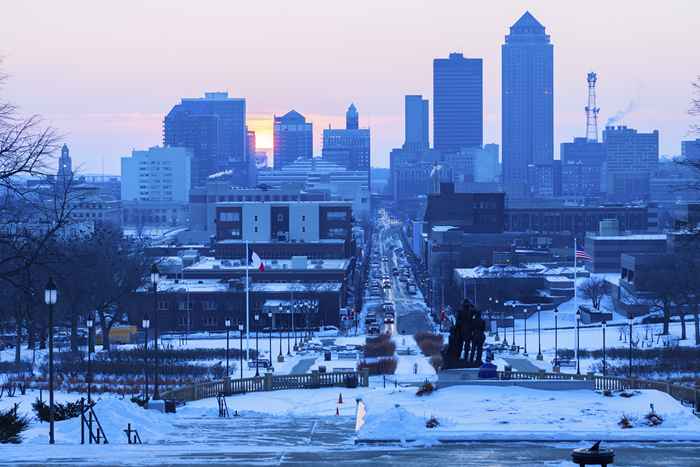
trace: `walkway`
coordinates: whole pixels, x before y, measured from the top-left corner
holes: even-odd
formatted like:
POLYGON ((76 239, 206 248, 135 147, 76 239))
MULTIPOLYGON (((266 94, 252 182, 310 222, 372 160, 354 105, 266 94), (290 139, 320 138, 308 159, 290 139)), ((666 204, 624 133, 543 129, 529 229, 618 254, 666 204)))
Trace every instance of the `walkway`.
POLYGON ((508 363, 515 371, 524 372, 529 372, 536 373, 541 370, 528 359, 521 357, 516 357, 498 356, 502 359, 508 363))
POLYGON ((316 360, 316 358, 305 358, 296 363, 289 373, 290 375, 303 374, 307 373, 309 369, 314 363, 316 360))

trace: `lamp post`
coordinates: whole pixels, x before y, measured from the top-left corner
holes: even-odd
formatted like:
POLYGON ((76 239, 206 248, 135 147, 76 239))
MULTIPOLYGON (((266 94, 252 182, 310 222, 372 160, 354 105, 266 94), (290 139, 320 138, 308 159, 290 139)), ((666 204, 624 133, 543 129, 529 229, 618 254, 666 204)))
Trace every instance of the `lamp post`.
POLYGON ((295 325, 295 311, 297 311, 299 307, 299 304, 295 304, 297 305, 293 305, 291 319, 292 317, 292 331, 294 338, 294 343, 293 348, 296 352, 298 348, 297 335, 295 325))
POLYGON ((523 311, 524 311, 524 319, 523 317, 524 325, 524 351, 523 356, 527 357, 528 356, 527 347, 527 325, 528 311, 526 307, 523 311))
POLYGON ((541 350, 541 324, 540 317, 541 309, 541 305, 537 305, 537 311, 538 333, 538 353, 536 359, 540 361, 544 360, 543 359, 543 356, 541 350))
POLYGON ((269 351, 270 365, 272 368, 272 326, 273 320, 272 322, 273 317, 273 313, 271 311, 269 312, 268 313, 268 317, 270 322, 269 335, 269 351))
MULTIPOLYGON (((280 326, 280 329, 278 333, 279 343, 279 353, 277 359, 278 363, 284 362, 284 356, 282 350, 282 330, 280 326)), ((281 304, 279 307, 280 314, 279 312, 281 318, 283 311, 284 313, 284 309, 282 305, 281 304)))
POLYGON ((244 326, 241 322, 238 325, 240 344, 240 378, 243 379, 243 358, 244 354, 243 347, 243 336, 244 326))
POLYGON ((503 307, 503 308, 501 312, 501 320, 503 324, 503 342, 502 342, 504 346, 508 346, 509 345, 507 339, 507 327, 505 321, 505 307, 507 306, 504 302, 503 307))
POLYGON ((57 288, 52 278, 49 278, 45 290, 44 301, 48 305, 49 313, 48 321, 49 341, 49 425, 49 444, 55 444, 54 433, 54 376, 53 353, 53 307, 57 301, 57 288))
POLYGON ((87 356, 87 395, 88 405, 91 401, 91 385, 92 381, 91 366, 92 340, 92 333, 94 324, 94 320, 91 313, 86 320, 86 325, 88 329, 87 356))
POLYGON ((511 310, 512 324, 512 347, 516 347, 515 326, 516 326, 515 313, 515 306, 516 305, 512 304, 510 306, 511 310))
POLYGON ((629 330, 629 370, 628 375, 630 379, 632 376, 632 342, 633 322, 633 318, 629 316, 628 320, 629 330))
POLYGON ((580 310, 576 310, 576 356, 577 364, 576 362, 577 371, 577 375, 580 375, 580 324, 581 314, 580 310))
MULTIPOLYGON (((288 326, 287 333, 287 356, 291 356, 291 337, 290 333, 291 329, 291 326, 288 326)), ((294 307, 293 303, 290 303, 289 310, 290 320, 293 316, 293 307, 294 307)))
POLYGON ((256 361, 255 365, 256 371, 255 376, 258 377, 260 376, 259 371, 259 326, 258 322, 259 318, 259 314, 256 313, 254 316, 255 333, 256 341, 256 361))
POLYGON ((144 398, 145 401, 148 401, 149 397, 149 391, 148 368, 148 330, 150 326, 150 321, 147 314, 142 321, 142 327, 144 331, 144 379, 145 383, 144 398))
POLYGON ((603 347, 602 345, 603 352, 603 376, 606 376, 606 328, 607 324, 605 319, 601 322, 603 347))
POLYGON ((155 364, 154 375, 154 388, 153 399, 157 401, 160 397, 159 390, 159 352, 158 348, 159 330, 159 317, 157 299, 157 286, 160 279, 159 270, 154 262, 150 270, 154 301, 154 314, 155 318, 154 341, 155 364))
POLYGON ((496 320, 496 331, 495 340, 496 342, 500 341, 499 330, 499 322, 498 315, 499 317, 498 308, 498 303, 499 303, 498 299, 494 299, 495 309, 495 313, 497 317, 496 320))
POLYGON ((230 349, 229 342, 229 334, 230 332, 231 320, 228 318, 225 319, 226 335, 226 379, 230 378, 229 377, 229 347, 230 349))
POLYGON ((558 307, 555 307, 554 311, 555 333, 555 356, 554 360, 555 364, 554 365, 555 367, 559 367, 558 350, 558 307))

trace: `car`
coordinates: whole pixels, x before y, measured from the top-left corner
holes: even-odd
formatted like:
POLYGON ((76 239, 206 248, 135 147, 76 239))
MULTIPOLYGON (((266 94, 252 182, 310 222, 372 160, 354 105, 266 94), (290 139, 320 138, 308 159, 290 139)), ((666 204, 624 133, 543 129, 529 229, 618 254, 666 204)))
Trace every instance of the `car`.
POLYGON ((269 359, 256 359, 258 360, 253 359, 248 361, 248 369, 252 369, 256 368, 256 364, 258 368, 270 368, 272 367, 271 363, 269 359))
POLYGON ((384 323, 387 324, 393 324, 395 321, 394 317, 388 316, 384 318, 384 323))
POLYGON ((375 325, 374 325, 367 327, 367 333, 370 335, 376 335, 380 334, 380 330, 379 326, 375 325))
POLYGON ((385 289, 389 289, 391 288, 391 284, 389 282, 385 282, 383 285, 384 290, 385 289))
POLYGON ((336 326, 326 325, 325 326, 321 326, 317 332, 315 333, 317 336, 326 337, 337 337, 340 333, 338 328, 336 326))

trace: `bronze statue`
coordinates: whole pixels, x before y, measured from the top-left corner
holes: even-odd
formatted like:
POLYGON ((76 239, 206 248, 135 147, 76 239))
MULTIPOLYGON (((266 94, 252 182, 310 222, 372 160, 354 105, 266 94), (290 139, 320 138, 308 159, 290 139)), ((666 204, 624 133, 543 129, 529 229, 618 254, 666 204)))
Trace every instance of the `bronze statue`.
POLYGON ((455 322, 451 330, 447 346, 442 352, 444 369, 459 368, 479 368, 482 364, 483 345, 485 341, 485 332, 486 326, 484 321, 481 317, 481 313, 468 300, 464 300, 462 308, 457 314, 455 322))

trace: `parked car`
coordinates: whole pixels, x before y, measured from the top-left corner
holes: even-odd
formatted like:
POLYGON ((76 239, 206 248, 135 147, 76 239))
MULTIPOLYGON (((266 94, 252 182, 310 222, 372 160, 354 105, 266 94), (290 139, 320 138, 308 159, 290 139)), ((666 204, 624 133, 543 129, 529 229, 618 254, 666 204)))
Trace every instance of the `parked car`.
POLYGON ((317 332, 316 333, 317 336, 326 337, 335 337, 339 335, 339 330, 336 326, 326 325, 325 326, 321 326, 317 332))

